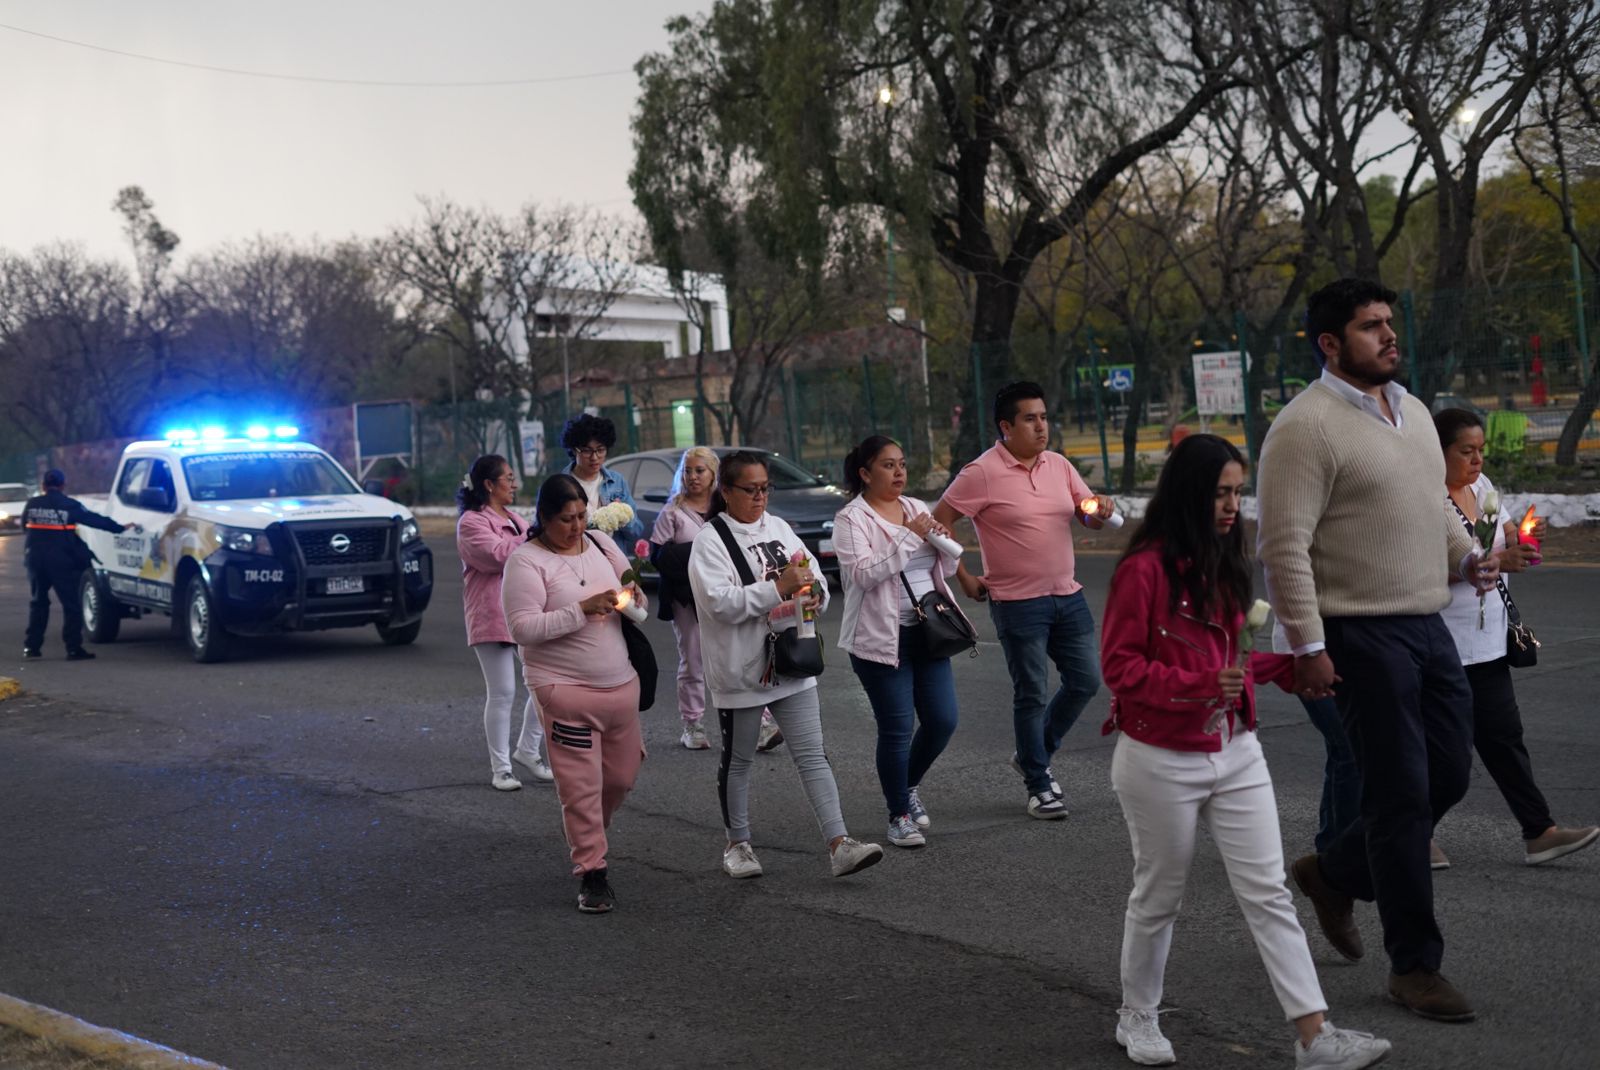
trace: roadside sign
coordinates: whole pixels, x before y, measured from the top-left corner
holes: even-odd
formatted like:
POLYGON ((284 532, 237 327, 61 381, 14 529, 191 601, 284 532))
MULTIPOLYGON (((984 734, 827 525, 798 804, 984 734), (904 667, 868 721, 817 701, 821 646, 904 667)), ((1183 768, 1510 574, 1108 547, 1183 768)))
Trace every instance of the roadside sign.
POLYGON ((1202 417, 1214 415, 1242 415, 1245 411, 1244 362, 1240 351, 1194 353, 1193 364, 1197 413, 1202 417))
POLYGON ((1116 366, 1109 369, 1108 384, 1111 390, 1125 393, 1133 391, 1134 381, 1134 369, 1130 366, 1116 366))

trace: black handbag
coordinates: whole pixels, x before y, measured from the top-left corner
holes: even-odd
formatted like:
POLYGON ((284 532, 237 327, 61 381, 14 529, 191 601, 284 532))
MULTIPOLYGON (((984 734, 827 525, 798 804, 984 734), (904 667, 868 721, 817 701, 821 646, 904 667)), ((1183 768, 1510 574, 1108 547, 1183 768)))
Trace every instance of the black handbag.
MULTIPOLYGON (((629 660, 639 679, 639 711, 643 712, 651 708, 655 702, 659 673, 659 669, 652 645, 640 626, 619 611, 618 618, 620 622, 629 660)), ((586 533, 590 539, 604 555, 604 550, 592 533, 586 533)))
POLYGON ((926 592, 921 599, 916 598, 903 571, 899 576, 917 616, 922 650, 929 659, 950 658, 969 651, 976 656, 976 629, 970 621, 943 593, 936 589, 926 592))
POLYGON ((1508 619, 1506 657, 1509 667, 1524 668, 1536 665, 1540 643, 1533 631, 1523 620, 1502 578, 1496 584, 1505 603, 1508 619))
MULTIPOLYGON (((773 675, 799 679, 820 676, 825 669, 820 637, 816 635, 802 637, 796 627, 775 631, 771 629, 770 624, 766 640, 767 668, 762 683, 770 683, 773 675)), ((717 531, 744 585, 749 586, 757 582, 754 574, 726 524, 720 515, 710 521, 717 531)))

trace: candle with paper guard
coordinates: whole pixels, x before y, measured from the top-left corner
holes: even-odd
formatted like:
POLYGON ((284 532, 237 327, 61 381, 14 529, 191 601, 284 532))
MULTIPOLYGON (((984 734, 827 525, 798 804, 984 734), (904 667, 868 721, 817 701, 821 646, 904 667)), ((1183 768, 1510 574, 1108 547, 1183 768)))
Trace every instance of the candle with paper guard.
MULTIPOLYGON (((1079 508, 1085 519, 1099 515, 1099 499, 1091 497, 1085 499, 1079 503, 1079 508)), ((1123 526, 1124 518, 1114 510, 1100 518, 1108 528, 1119 528, 1123 526)))
POLYGON ((616 607, 618 611, 623 613, 636 622, 641 622, 648 618, 648 611, 644 609, 634 602, 631 588, 623 587, 616 592, 616 607))

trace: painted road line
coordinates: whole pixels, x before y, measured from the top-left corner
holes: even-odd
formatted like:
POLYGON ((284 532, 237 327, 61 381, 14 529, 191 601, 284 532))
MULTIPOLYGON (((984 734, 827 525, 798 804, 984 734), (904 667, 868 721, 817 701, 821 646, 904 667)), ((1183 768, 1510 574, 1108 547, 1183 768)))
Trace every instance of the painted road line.
POLYGON ((91 1057, 114 1063, 129 1070, 224 1070, 218 1064, 186 1055, 175 1050, 117 1030, 96 1026, 61 1012, 0 993, 0 1024, 91 1057))

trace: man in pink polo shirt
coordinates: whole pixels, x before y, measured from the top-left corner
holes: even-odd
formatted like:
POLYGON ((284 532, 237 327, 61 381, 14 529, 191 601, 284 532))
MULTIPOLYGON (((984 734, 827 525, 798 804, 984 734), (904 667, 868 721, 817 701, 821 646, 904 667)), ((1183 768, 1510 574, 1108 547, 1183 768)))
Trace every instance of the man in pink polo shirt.
POLYGON ((1112 500, 1095 494, 1065 456, 1048 450, 1049 422, 1042 388, 1029 381, 1006 385, 996 396, 994 414, 1000 441, 960 471, 934 510, 935 520, 949 528, 962 516, 970 517, 977 531, 986 571, 982 578, 962 576, 969 596, 990 601, 991 617, 1013 682, 1016 752, 1011 762, 1027 782, 1027 813, 1038 819, 1064 819, 1068 809, 1050 766, 1051 757, 1101 683, 1093 617, 1075 576, 1071 524, 1075 518, 1093 529, 1104 525, 1098 518, 1084 516, 1080 503, 1095 497, 1099 516, 1110 515, 1112 500), (1052 698, 1046 700, 1049 666, 1054 662, 1062 681, 1052 698))

